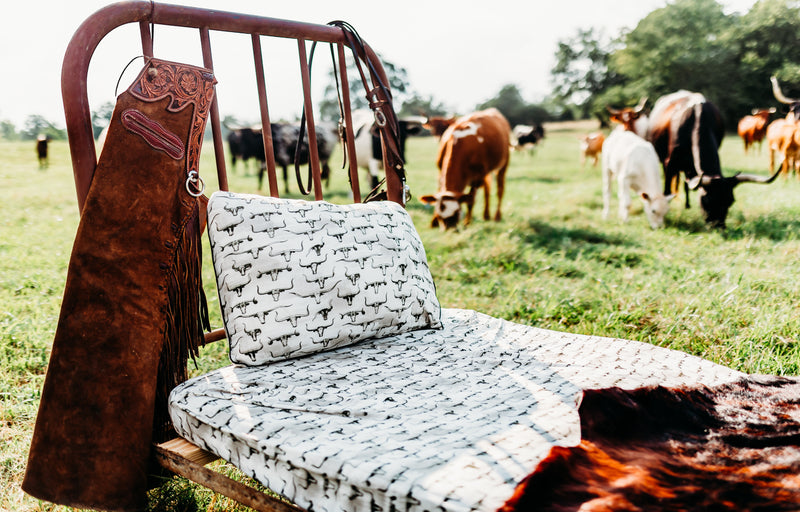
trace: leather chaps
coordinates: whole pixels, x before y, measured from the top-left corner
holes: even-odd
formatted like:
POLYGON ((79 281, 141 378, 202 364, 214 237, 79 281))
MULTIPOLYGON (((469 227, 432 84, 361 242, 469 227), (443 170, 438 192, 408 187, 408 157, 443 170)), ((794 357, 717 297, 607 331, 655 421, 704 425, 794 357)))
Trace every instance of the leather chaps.
POLYGON ((200 276, 200 236, 205 224, 205 202, 197 175, 200 149, 215 83, 212 72, 206 69, 149 58, 133 84, 118 97, 105 143, 82 212, 69 264, 66 285, 32 441, 23 489, 35 497, 74 507, 113 510, 145 509, 151 444, 167 437, 171 429, 166 412, 166 394, 179 382, 186 379, 186 359, 195 355, 208 322, 200 276))

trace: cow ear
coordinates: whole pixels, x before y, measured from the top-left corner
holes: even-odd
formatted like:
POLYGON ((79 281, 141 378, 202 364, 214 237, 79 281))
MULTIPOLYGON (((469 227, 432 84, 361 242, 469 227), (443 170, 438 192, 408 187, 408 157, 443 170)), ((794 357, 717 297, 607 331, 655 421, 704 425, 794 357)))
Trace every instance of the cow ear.
POLYGON ((431 204, 436 202, 436 197, 433 195, 424 195, 419 197, 419 199, 422 203, 427 204, 431 204))
POLYGON ((458 197, 458 202, 459 204, 468 203, 470 200, 470 194, 463 194, 458 197))

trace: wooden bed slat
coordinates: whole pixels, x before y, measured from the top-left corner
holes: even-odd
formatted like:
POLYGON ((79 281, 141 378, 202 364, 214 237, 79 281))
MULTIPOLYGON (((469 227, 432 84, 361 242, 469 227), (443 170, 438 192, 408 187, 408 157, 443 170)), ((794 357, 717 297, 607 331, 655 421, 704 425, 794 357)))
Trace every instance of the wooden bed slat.
POLYGON ((262 512, 302 512, 303 509, 230 478, 220 473, 205 467, 206 464, 218 458, 183 439, 177 438, 154 446, 155 459, 162 467, 253 509, 262 512))

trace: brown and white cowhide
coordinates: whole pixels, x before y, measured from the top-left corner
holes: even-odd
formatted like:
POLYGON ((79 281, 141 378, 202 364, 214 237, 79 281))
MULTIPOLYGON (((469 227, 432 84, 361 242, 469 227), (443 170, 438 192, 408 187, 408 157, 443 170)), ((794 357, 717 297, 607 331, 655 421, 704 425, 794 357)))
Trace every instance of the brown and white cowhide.
POLYGON ((732 383, 711 387, 652 387, 627 390, 612 388, 586 391, 580 406, 582 441, 578 446, 553 448, 547 458, 518 486, 514 495, 499 511, 577 511, 581 512, 618 511, 800 511, 800 378, 751 376, 732 383))

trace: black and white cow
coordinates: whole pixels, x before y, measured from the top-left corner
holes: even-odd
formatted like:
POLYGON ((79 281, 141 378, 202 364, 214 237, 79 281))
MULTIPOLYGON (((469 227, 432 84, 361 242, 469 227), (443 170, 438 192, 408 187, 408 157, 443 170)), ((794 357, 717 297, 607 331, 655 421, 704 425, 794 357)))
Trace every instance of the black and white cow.
POLYGON ((705 220, 710 226, 724 228, 728 210, 734 201, 733 190, 738 184, 746 182, 771 183, 777 177, 777 173, 770 177, 738 173, 730 177, 723 177, 718 150, 724 135, 724 128, 720 112, 716 106, 699 93, 682 90, 662 97, 656 102, 650 115, 647 139, 652 142, 664 169, 664 196, 672 194, 673 184, 683 171, 686 187, 686 207, 689 208, 688 189, 698 190, 705 220))
MULTIPOLYGON (((266 166, 263 136, 261 129, 253 128, 236 128, 231 131, 228 137, 229 148, 231 153, 232 163, 235 164, 237 157, 243 161, 254 158, 260 162, 258 177, 258 189, 262 189, 263 177, 266 166)), ((295 164, 295 154, 300 133, 300 124, 288 123, 271 123, 271 132, 275 165, 282 168, 285 192, 289 193, 288 167, 295 164)), ((329 160, 338 140, 337 130, 328 123, 317 123, 315 129, 319 159, 322 168, 321 172, 323 180, 328 180, 330 175, 329 160)), ((307 165, 309 161, 309 152, 308 137, 305 136, 300 147, 299 165, 307 165)))
MULTIPOLYGON (((373 189, 379 182, 378 172, 383 166, 382 148, 373 112, 367 109, 360 109, 352 112, 355 153, 358 167, 368 170, 370 178, 370 185, 373 189)), ((401 157, 405 162, 405 144, 408 136, 416 135, 422 132, 426 117, 405 117, 399 119, 399 148, 401 157)))
POLYGON ((515 125, 512 131, 512 141, 515 151, 521 151, 526 148, 531 150, 543 139, 545 134, 543 126, 539 123, 532 125, 515 125))

